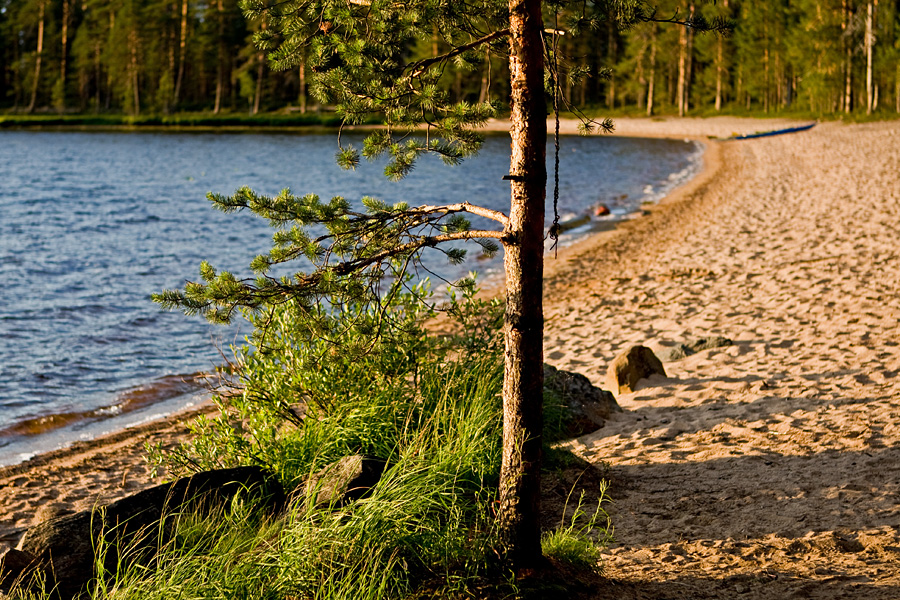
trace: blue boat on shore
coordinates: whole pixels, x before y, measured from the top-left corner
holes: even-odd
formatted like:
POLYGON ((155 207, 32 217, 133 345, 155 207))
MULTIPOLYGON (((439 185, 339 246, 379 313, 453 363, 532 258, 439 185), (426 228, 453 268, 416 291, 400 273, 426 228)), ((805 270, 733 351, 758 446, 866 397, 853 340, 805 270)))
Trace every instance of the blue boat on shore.
POLYGON ((809 130, 815 126, 816 122, 801 126, 794 127, 764 132, 742 135, 738 135, 727 138, 724 139, 728 140, 740 140, 764 137, 793 133, 809 130))

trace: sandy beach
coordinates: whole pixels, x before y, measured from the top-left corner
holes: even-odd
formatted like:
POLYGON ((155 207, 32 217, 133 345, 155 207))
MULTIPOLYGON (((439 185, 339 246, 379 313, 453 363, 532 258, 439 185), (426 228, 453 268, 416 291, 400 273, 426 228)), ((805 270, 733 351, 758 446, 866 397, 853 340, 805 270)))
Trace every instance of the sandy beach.
MULTIPOLYGON (((900 592, 900 240, 900 122, 848 125, 827 122, 803 133, 741 141, 714 141, 709 139, 797 125, 791 120, 707 119, 625 119, 617 121, 617 135, 681 137, 706 140, 705 171, 641 217, 565 249, 557 259, 547 257, 545 362, 579 372, 601 386, 612 358, 633 344, 644 344, 662 356, 678 344, 713 336, 728 337, 734 344, 663 363, 668 377, 655 376, 617 399, 624 410, 596 432, 569 443, 574 452, 603 468, 610 481, 616 542, 606 553, 607 597, 643 599, 797 598, 898 600, 900 592)), ((124 432, 0 470, 0 544, 14 544, 25 528, 48 517, 126 495, 153 483, 143 457, 144 442, 172 444, 185 434, 184 417, 124 432)), ((564 122, 562 131, 573 131, 576 124, 564 122)))

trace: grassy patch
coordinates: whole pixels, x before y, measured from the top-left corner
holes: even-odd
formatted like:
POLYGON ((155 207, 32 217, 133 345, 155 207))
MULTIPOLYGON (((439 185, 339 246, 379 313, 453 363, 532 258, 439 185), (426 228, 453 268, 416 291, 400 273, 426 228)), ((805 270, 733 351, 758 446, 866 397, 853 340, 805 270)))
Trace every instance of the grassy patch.
MULTIPOLYGON (((544 575, 510 573, 499 560, 495 516, 501 457, 503 356, 485 328, 495 322, 499 304, 480 302, 471 294, 457 300, 452 310, 460 334, 439 339, 426 333, 422 323, 433 314, 417 300, 424 292, 420 288, 408 297, 400 295, 386 308, 391 326, 377 338, 370 337, 366 309, 347 305, 338 313, 287 303, 265 316, 266 333, 238 353, 229 393, 218 396, 221 415, 195 425, 195 438, 174 454, 155 453, 155 459, 175 472, 241 464, 259 464, 272 470, 293 493, 282 515, 261 515, 248 498, 240 499, 210 519, 187 514, 168 519, 176 526, 154 552, 130 559, 128 548, 115 552, 124 559, 104 573, 102 555, 112 549, 101 547, 97 575, 87 595, 93 599, 241 598, 248 600, 290 599, 487 598, 541 597, 549 590, 564 591, 598 573, 600 548, 608 539, 603 486, 590 498, 577 492, 563 476, 554 484, 566 487, 566 499, 546 533, 541 546, 548 559, 544 575), (369 494, 357 500, 325 506, 305 490, 305 481, 327 464, 357 452, 386 461, 385 472, 369 494)), ((561 420, 559 399, 547 395, 549 437, 557 437, 561 420)), ((556 460, 559 469, 578 470, 573 460, 556 460)))

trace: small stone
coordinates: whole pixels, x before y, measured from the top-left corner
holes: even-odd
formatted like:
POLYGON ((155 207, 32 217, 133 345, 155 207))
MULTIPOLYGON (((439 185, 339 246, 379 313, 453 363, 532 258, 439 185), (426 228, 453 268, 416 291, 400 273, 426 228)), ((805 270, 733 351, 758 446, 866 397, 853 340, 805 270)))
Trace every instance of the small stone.
POLYGON ((600 429, 614 412, 623 412, 612 393, 595 386, 581 373, 559 370, 550 365, 544 364, 544 389, 558 395, 566 408, 568 421, 566 434, 570 437, 578 437, 600 429))
POLYGON ((721 336, 714 336, 709 338, 701 338, 689 343, 688 346, 692 351, 694 353, 698 353, 702 351, 714 348, 724 347, 733 345, 732 340, 721 336))
POLYGON ((606 378, 606 386, 616 395, 623 393, 633 392, 638 381, 655 374, 666 376, 662 363, 656 355, 648 348, 641 345, 630 347, 626 352, 619 355, 608 368, 606 378))
POLYGON ((305 488, 307 494, 315 494, 315 506, 327 506, 333 504, 339 506, 351 501, 361 498, 370 493, 380 479, 385 469, 386 463, 380 459, 357 454, 345 457, 326 466, 308 480, 305 488))

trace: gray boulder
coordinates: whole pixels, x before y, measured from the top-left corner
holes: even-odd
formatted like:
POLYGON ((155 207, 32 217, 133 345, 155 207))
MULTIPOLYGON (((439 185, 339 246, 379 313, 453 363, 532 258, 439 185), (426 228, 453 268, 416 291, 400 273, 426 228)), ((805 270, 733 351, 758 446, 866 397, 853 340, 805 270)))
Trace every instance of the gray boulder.
POLYGON ((29 529, 18 545, 18 550, 35 557, 37 566, 54 575, 60 596, 67 598, 77 595, 95 575, 95 550, 101 541, 108 544, 104 565, 107 570, 114 570, 120 558, 140 562, 149 558, 161 542, 160 535, 168 536, 178 513, 188 511, 205 513, 226 506, 239 492, 248 491, 259 496, 274 509, 280 509, 284 501, 284 490, 269 472, 259 467, 240 467, 198 473, 167 484, 159 485, 94 509, 51 519, 29 529))
POLYGON ((544 364, 544 388, 559 396, 567 410, 566 419, 568 437, 577 437, 595 431, 603 426, 612 413, 622 411, 612 393, 595 386, 582 374, 557 369, 550 365, 544 364))
POLYGON ((328 465, 307 480, 305 490, 307 496, 315 495, 315 506, 326 506, 331 505, 340 506, 368 495, 380 479, 386 467, 386 463, 379 459, 358 454, 345 457, 328 465))
POLYGON ((638 381, 656 374, 666 376, 662 363, 656 355, 648 347, 638 345, 630 348, 618 356, 610 365, 607 371, 605 385, 616 395, 633 392, 638 381))
POLYGON ((663 362, 669 362, 682 359, 686 357, 709 349, 728 346, 733 344, 732 340, 721 336, 715 336, 708 338, 701 338, 685 343, 681 343, 675 346, 660 352, 659 357, 663 362))
POLYGON ((37 566, 37 558, 20 550, 9 548, 4 551, 0 552, 0 593, 9 593, 13 585, 21 585, 26 582, 37 566))

